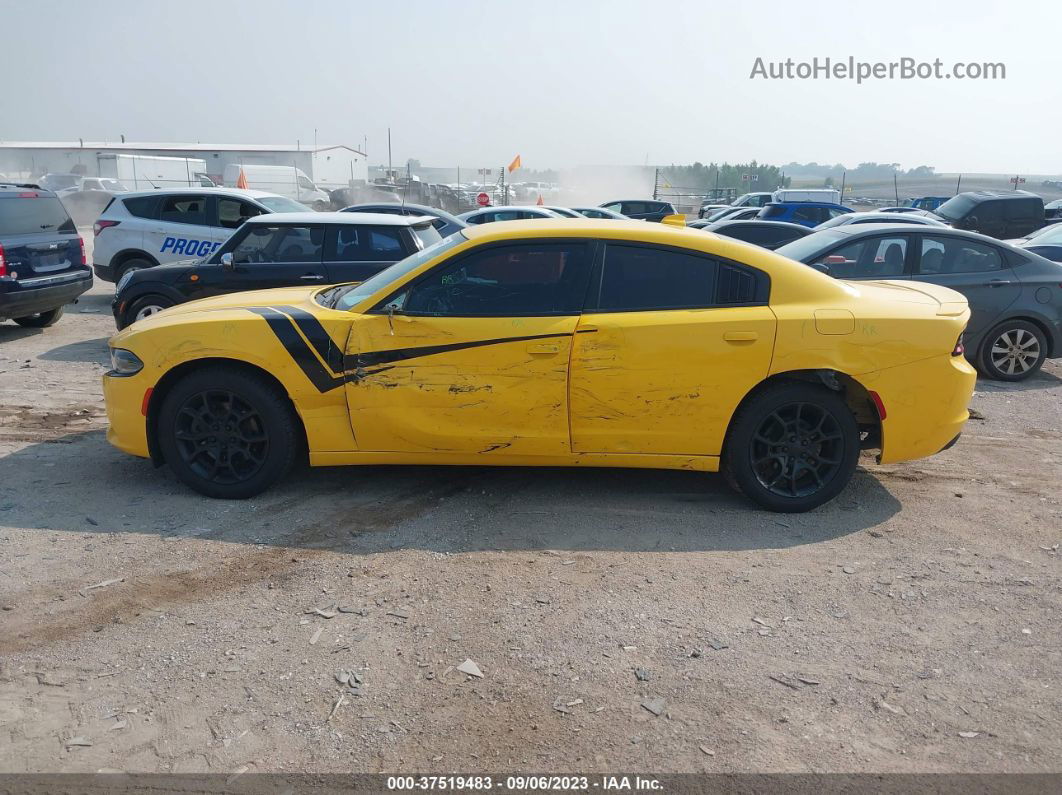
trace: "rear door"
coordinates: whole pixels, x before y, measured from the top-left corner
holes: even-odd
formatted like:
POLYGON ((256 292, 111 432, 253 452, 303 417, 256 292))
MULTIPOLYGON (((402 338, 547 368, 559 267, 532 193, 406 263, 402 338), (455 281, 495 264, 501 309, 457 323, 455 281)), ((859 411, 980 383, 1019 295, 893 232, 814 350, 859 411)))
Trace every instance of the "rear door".
POLYGON ((0 196, 0 242, 3 246, 8 274, 16 274, 18 280, 60 275, 83 267, 81 239, 72 220, 60 200, 31 189, 27 189, 0 196))
POLYGON ((917 235, 919 254, 915 280, 949 287, 965 295, 971 308, 971 318, 967 328, 971 339, 988 330, 1017 299, 1021 292, 1021 284, 1015 272, 1008 264, 1003 250, 992 245, 962 237, 934 234, 917 235))
POLYGON ((406 226, 366 226, 349 224, 329 227, 325 239, 324 267, 329 281, 335 283, 364 280, 416 250, 415 244, 406 226))
POLYGON ((571 438, 573 452, 703 455, 719 456, 728 420, 744 395, 767 376, 773 350, 776 320, 768 305, 769 281, 767 275, 753 268, 684 249, 644 244, 607 242, 599 258, 573 342, 569 394, 571 438))
POLYGON ((211 197, 204 194, 172 194, 160 196, 154 220, 146 221, 144 232, 145 249, 160 263, 202 257, 212 248, 216 232, 208 223, 208 202, 211 197))

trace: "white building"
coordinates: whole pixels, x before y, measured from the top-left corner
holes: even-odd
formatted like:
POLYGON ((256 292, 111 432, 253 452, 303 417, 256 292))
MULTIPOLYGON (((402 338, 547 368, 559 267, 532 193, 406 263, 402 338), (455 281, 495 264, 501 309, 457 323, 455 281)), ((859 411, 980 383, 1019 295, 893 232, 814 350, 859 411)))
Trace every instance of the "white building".
POLYGON ((46 173, 77 173, 89 176, 99 176, 98 155, 120 153, 150 156, 199 158, 206 161, 206 171, 219 185, 227 164, 249 164, 295 166, 303 171, 318 185, 325 188, 334 188, 367 181, 367 162, 364 152, 345 144, 310 147, 298 145, 100 142, 81 141, 71 142, 0 142, 0 175, 9 179, 34 179, 46 173))

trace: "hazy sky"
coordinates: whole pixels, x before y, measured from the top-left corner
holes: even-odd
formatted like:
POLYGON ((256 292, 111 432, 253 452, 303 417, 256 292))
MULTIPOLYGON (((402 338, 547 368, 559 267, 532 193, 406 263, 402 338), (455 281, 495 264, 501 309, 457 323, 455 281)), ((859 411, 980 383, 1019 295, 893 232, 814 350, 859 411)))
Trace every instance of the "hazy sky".
POLYGON ((521 2, 266 0, 247 2, 184 0, 177 2, 0 0, 5 65, 0 76, 0 138, 7 140, 127 140, 279 143, 300 140, 355 144, 367 136, 370 162, 386 162, 386 128, 391 126, 395 164, 415 156, 425 165, 501 165, 520 152, 525 167, 726 161, 900 162, 905 168, 927 163, 940 171, 1062 173, 1059 142, 1062 125, 1062 2, 966 0, 941 2, 667 2, 521 2), (900 60, 1005 63, 1006 80, 763 81, 749 78, 755 59, 807 61, 814 57, 871 61, 900 60))

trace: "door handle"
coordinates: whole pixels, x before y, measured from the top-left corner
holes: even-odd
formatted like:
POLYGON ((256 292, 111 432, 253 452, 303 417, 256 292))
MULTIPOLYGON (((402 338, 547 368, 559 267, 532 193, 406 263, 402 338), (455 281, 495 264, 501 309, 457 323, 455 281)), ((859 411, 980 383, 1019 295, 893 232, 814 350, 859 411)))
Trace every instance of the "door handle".
POLYGON ((758 333, 754 331, 733 331, 729 332, 725 332, 723 336, 724 340, 730 342, 747 342, 756 341, 758 338, 758 333))
POLYGON ((999 279, 993 279, 985 283, 985 286, 998 287, 1012 284, 1011 280, 999 279))
POLYGON ((539 344, 529 344, 527 347, 527 351, 532 354, 544 355, 560 353, 561 345, 554 343, 541 343, 539 344))
POLYGON ((301 280, 310 281, 320 281, 324 279, 324 276, 317 274, 305 274, 300 277, 301 280))

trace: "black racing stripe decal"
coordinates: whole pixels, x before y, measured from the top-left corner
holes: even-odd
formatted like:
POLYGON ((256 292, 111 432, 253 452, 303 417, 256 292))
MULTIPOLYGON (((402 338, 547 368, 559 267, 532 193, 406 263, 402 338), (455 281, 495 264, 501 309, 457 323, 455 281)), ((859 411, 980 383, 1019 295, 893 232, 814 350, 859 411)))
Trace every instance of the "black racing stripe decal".
POLYGON ((264 318, 271 329, 285 349, 315 387, 323 393, 343 385, 347 380, 344 376, 334 377, 328 373, 292 324, 292 320, 273 307, 256 307, 247 309, 264 318))
POLYGON ((334 373, 340 373, 345 370, 343 348, 335 343, 318 319, 305 310, 290 306, 281 305, 273 308, 291 317, 305 338, 309 341, 320 357, 334 373))
POLYGON ((559 333, 500 338, 441 345, 387 350, 344 355, 317 319, 304 310, 282 305, 273 307, 248 307, 248 310, 262 317, 285 349, 315 387, 323 393, 349 382, 357 382, 366 377, 392 369, 391 363, 460 350, 508 343, 570 337, 571 333, 559 333))
POLYGON ((440 345, 357 353, 346 357, 346 370, 354 369, 401 361, 453 351, 509 343, 563 337, 571 337, 570 332, 527 336, 501 338, 440 345))

